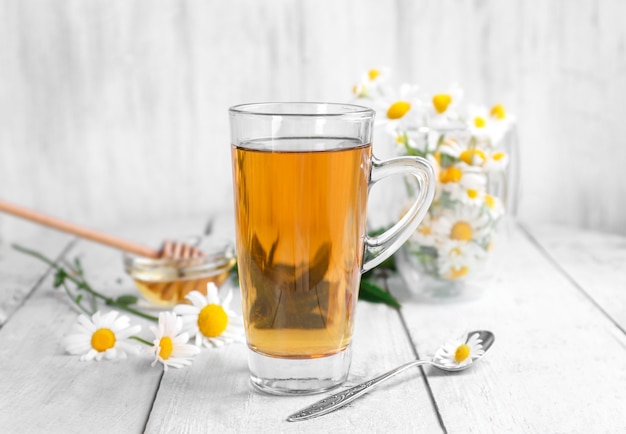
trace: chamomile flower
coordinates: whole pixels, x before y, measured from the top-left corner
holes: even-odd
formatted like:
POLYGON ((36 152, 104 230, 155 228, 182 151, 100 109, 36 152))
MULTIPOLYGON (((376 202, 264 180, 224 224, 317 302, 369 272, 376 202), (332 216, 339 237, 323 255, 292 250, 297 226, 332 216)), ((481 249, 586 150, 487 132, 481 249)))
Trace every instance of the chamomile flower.
POLYGON ((126 353, 136 353, 138 348, 127 340, 142 329, 139 325, 130 326, 129 318, 125 316, 118 316, 119 312, 113 311, 103 314, 99 310, 89 318, 84 315, 80 315, 73 327, 72 333, 65 337, 63 341, 65 349, 71 354, 81 354, 80 360, 85 361, 95 360, 99 361, 103 359, 126 358, 126 353))
POLYGON ((451 339, 438 350, 434 357, 437 362, 449 368, 460 368, 469 365, 477 358, 483 355, 484 351, 479 333, 475 333, 468 337, 465 335, 451 339))
POLYGON ((498 103, 491 107, 490 112, 490 117, 496 120, 497 120, 501 121, 506 119, 507 118, 507 114, 506 110, 503 105, 498 103))
POLYGON ((447 89, 439 93, 434 94, 430 99, 429 116, 429 126, 435 129, 444 130, 459 128, 459 116, 457 111, 463 96, 463 90, 457 84, 453 84, 447 89))
POLYGON ((506 167, 508 163, 509 158, 507 153, 503 151, 497 150, 495 152, 489 153, 487 157, 484 165, 484 169, 489 172, 499 171, 503 171, 506 167))
POLYGON ((443 238, 461 242, 478 241, 489 233, 489 217, 478 207, 457 206, 454 211, 447 211, 441 215, 433 226, 433 231, 443 238))
POLYGON ((511 132, 516 121, 515 117, 508 113, 504 106, 501 104, 495 104, 490 110, 491 123, 492 127, 492 145, 497 146, 502 143, 505 136, 511 132))
POLYGON ((487 209, 488 214, 492 221, 496 221, 497 220, 504 215, 505 211, 504 206, 501 199, 493 195, 485 194, 483 198, 485 208, 487 209))
POLYGON ((199 346, 203 345, 209 348, 218 347, 235 342, 244 342, 242 320, 229 307, 233 294, 229 291, 224 300, 219 300, 218 289, 213 282, 207 284, 207 295, 205 296, 198 291, 192 291, 185 297, 192 303, 188 305, 178 305, 174 307, 174 312, 181 316, 184 331, 188 332, 191 337, 195 339, 195 344, 199 346))
POLYGON ((155 336, 153 343, 155 345, 148 350, 155 355, 155 359, 151 366, 155 366, 158 361, 162 363, 166 372, 169 366, 179 368, 192 364, 192 358, 201 351, 198 346, 187 344, 189 337, 188 333, 181 333, 183 325, 181 318, 172 312, 160 312, 158 319, 158 327, 153 326, 149 327, 155 336))
POLYGON ((384 85, 389 75, 389 68, 382 67, 384 68, 373 68, 368 70, 363 76, 358 84, 354 85, 352 90, 354 95, 358 98, 372 98, 376 96, 376 93, 379 93, 380 87, 384 85))
POLYGON ((429 214, 427 214, 420 223, 417 229, 411 236, 410 240, 419 244, 423 246, 434 246, 436 241, 432 228, 432 220, 429 214))
POLYGON ((406 131, 408 126, 421 125, 421 119, 424 114, 423 106, 418 97, 418 86, 405 84, 401 86, 396 94, 391 94, 376 102, 375 107, 377 114, 375 124, 378 126, 383 127, 386 132, 393 137, 398 137, 398 131, 406 131))
POLYGON ((451 199, 461 201, 463 204, 478 203, 480 193, 484 192, 486 187, 486 177, 484 173, 465 165, 458 164, 441 170, 439 177, 442 190, 448 192, 451 199))
POLYGON ((487 159, 487 154, 481 149, 477 147, 470 147, 463 150, 459 155, 459 159, 464 163, 470 166, 483 166, 487 159))
POLYGON ((457 280, 479 271, 480 264, 484 251, 475 243, 447 239, 440 242, 437 246, 438 255, 437 256, 437 264, 440 276, 445 279, 452 280, 457 280))
POLYGON ((470 133, 480 142, 491 142, 492 126, 492 119, 489 114, 489 112, 484 106, 470 106, 468 110, 468 118, 467 120, 470 133))
POLYGON ((378 68, 373 68, 368 70, 363 76, 361 80, 362 83, 367 83, 371 87, 378 87, 384 84, 387 80, 389 76, 390 72, 389 67, 382 67, 378 68))
POLYGON ((461 204, 471 206, 480 206, 484 204, 485 200, 484 198, 485 194, 484 190, 485 184, 484 182, 479 183, 477 182, 475 186, 469 186, 466 188, 457 188, 450 190, 450 198, 453 200, 459 201, 461 204))
POLYGON ((460 145, 457 139, 452 137, 448 137, 443 140, 439 146, 437 150, 440 155, 445 155, 454 159, 459 161, 461 153, 466 149, 460 145))

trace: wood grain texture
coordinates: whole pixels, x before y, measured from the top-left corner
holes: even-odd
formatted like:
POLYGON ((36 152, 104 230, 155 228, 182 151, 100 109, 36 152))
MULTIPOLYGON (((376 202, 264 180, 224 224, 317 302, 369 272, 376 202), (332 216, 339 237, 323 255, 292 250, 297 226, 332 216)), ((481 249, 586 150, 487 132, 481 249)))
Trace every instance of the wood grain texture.
MULTIPOLYGON (((189 370, 165 372, 146 431, 152 433, 225 432, 229 433, 250 432, 312 432, 374 432, 384 427, 387 432, 442 432, 423 382, 419 370, 415 369, 379 388, 375 393, 369 394, 340 411, 307 422, 292 423, 285 421, 288 415, 318 400, 322 396, 294 397, 276 397, 255 392, 250 385, 246 362, 247 350, 243 344, 203 353, 189 370)), ((358 307, 357 320, 355 327, 353 362, 349 378, 345 386, 353 386, 413 358, 405 333, 396 313, 387 307, 360 302, 358 307)))
MULTIPOLYGON (((485 359, 464 373, 444 374, 428 367, 426 384, 417 370, 405 373, 338 412, 306 422, 286 423, 285 416, 315 400, 310 397, 284 398, 267 396, 250 391, 244 346, 230 346, 217 351, 204 351, 189 369, 170 370, 162 377, 160 367, 150 368, 151 358, 145 355, 118 362, 82 362, 64 352, 59 340, 68 332, 77 314, 63 294, 52 289, 49 278, 36 284, 46 267, 27 268, 22 256, 13 251, 0 250, 0 272, 7 288, 24 285, 34 287, 13 310, 0 330, 0 390, 0 424, 5 432, 54 432, 310 432, 331 431, 388 432, 441 432, 439 416, 447 433, 621 432, 626 430, 623 408, 626 401, 626 334, 616 326, 622 319, 624 271, 618 266, 623 258, 623 238, 575 231, 525 225, 538 244, 513 226, 506 243, 501 243, 499 273, 482 298, 465 303, 427 304, 418 301, 398 277, 390 281, 390 288, 402 301, 402 319, 389 307, 359 302, 352 369, 347 386, 357 384, 413 358, 413 350, 426 358, 455 330, 484 328, 495 331, 495 346, 485 359), (591 295, 604 310, 597 307, 585 293, 591 295), (430 401, 429 390, 437 406, 430 401)), ((131 280, 124 273, 119 252, 91 242, 77 242, 65 256, 70 259, 80 256, 90 281, 101 291, 115 295, 134 291, 131 280)), ((120 228, 120 235, 144 242, 160 238, 162 233, 204 228, 206 222, 189 220, 184 226, 160 224, 120 228)), ((54 257, 67 246, 68 238, 54 235, 39 240, 37 247, 54 257)), ((150 333, 146 328, 140 335, 150 340, 150 333)))
MULTIPOLYGON (((25 300, 39 288, 49 271, 49 267, 45 264, 18 252, 9 244, 0 244, 0 329, 13 313, 22 306, 25 300)), ((54 258, 63 253, 65 249, 69 248, 71 238, 48 230, 42 235, 34 239, 22 240, 16 244, 29 248, 35 248, 49 257, 54 258)))
MULTIPOLYGON (((501 255, 500 272, 497 279, 488 287, 483 297, 472 302, 439 304, 415 303, 407 294, 403 306, 403 312, 420 355, 432 354, 439 342, 445 341, 454 330, 488 329, 494 331, 496 338, 493 349, 483 361, 462 374, 443 374, 433 369, 427 370, 428 379, 447 430, 451 433, 493 433, 508 432, 531 433, 558 432, 576 433, 597 432, 623 432, 626 428, 623 410, 626 384, 626 335, 600 310, 596 307, 520 231, 514 231, 501 255)), ((561 242, 575 237, 576 231, 562 231, 553 238, 561 242)), ((587 269, 587 263, 580 262, 579 267, 587 269)), ((615 272, 615 283, 619 281, 615 272)))
MULTIPOLYGON (((78 314, 62 290, 54 290, 49 276, 10 318, 0 330, 0 357, 3 374, 0 378, 0 389, 4 391, 0 396, 0 425, 4 432, 21 433, 56 432, 73 433, 96 432, 142 432, 161 376, 160 369, 150 369, 151 358, 145 353, 123 360, 96 362, 80 362, 78 356, 67 356, 61 343, 62 339, 70 330, 78 314)), ((94 245, 90 250, 79 249, 68 252, 67 257, 81 256, 90 282, 101 291, 114 296, 132 291, 132 282, 123 274, 119 252, 94 245)), ((147 322, 138 320, 133 317, 131 323, 141 323, 145 328, 139 335, 149 339, 150 333, 146 328, 147 322)), ((46 251, 57 245, 56 241, 37 248, 46 251)))
POLYGON ((611 317, 622 330, 626 332, 626 303, 621 295, 626 289, 626 274, 624 270, 626 263, 626 237, 617 235, 586 231, 577 231, 574 237, 571 228, 550 226, 533 226, 528 231, 532 237, 546 253, 583 293, 589 296, 602 309, 611 317))
MULTIPOLYGON (((77 314, 63 293, 52 289, 49 277, 12 316, 6 326, 0 330, 0 355, 6 375, 0 378, 0 387, 9 393, 0 394, 0 425, 9 432, 39 432, 44 429, 53 432, 143 432, 162 432, 173 433, 214 432, 274 432, 278 431, 317 432, 339 428, 348 430, 380 427, 381 423, 397 432, 410 431, 441 432, 440 426, 419 371, 409 372, 343 411, 312 422, 296 425, 285 422, 288 414, 309 403, 317 397, 276 398, 254 392, 249 384, 245 345, 234 345, 200 354, 191 367, 180 370, 171 369, 161 378, 162 367, 149 368, 150 358, 146 355, 115 362, 80 362, 77 357, 65 354, 60 344, 61 339, 69 330, 77 314)), ((360 303, 358 307, 353 365, 347 386, 354 385, 414 357, 397 312, 385 306, 360 303)), ((123 270, 120 253, 95 243, 78 240, 65 257, 69 260, 80 257, 90 283, 100 291, 113 296, 134 292, 132 282, 123 270)), ((163 233, 177 233, 185 230, 176 223, 134 227, 126 226, 117 231, 122 235, 146 242, 160 238, 163 233)), ((67 244, 53 233, 37 248, 53 254, 67 244)), ((37 276, 44 271, 35 268, 30 272, 21 268, 19 274, 3 273, 6 280, 17 283, 26 276, 37 276)), ((151 340, 147 322, 131 317, 132 322, 145 325, 139 336, 151 340)), ((0 265, 11 264, 14 257, 23 258, 13 251, 9 256, 0 256, 0 265)), ((204 227, 204 222, 191 220, 184 226, 198 228, 204 227)), ((222 234, 220 219, 215 222, 217 234, 222 234)), ((237 292, 232 306, 236 309, 239 297, 237 292)), ((37 260, 24 257, 34 265, 38 264, 37 260)))
MULTIPOLYGON (((0 7, 0 198, 96 228, 120 224, 207 215, 215 210, 232 209, 227 108, 236 103, 267 100, 317 100, 350 101, 350 87, 368 67, 391 66, 397 83, 410 81, 435 94, 456 80, 466 89, 467 99, 486 105, 502 101, 519 119, 521 177, 520 216, 527 221, 556 222, 626 234, 626 210, 617 199, 626 196, 619 169, 626 159, 626 147, 619 145, 626 92, 626 31, 620 20, 626 13, 626 4, 618 0, 526 1, 393 0, 287 1, 262 2, 243 0, 230 2, 190 0, 149 2, 144 0, 82 1, 2 0, 0 7)), ((1 215, 0 240, 41 233, 41 229, 1 215)))

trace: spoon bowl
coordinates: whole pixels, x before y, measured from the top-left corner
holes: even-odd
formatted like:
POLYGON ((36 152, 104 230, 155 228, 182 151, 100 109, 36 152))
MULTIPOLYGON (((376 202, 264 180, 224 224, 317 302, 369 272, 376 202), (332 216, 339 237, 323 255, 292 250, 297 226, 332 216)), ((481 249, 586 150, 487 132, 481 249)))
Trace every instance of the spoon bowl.
POLYGON ((342 407, 368 392, 377 385, 412 367, 424 365, 431 365, 443 371, 454 372, 465 370, 484 357, 495 341, 495 337, 492 332, 484 330, 470 332, 466 335, 463 341, 466 345, 476 334, 478 338, 476 342, 481 345, 483 351, 474 356, 469 353, 470 361, 465 363, 449 364, 443 363, 441 355, 444 353, 444 346, 439 347, 432 359, 415 360, 402 365, 375 378, 348 389, 325 398, 289 416, 286 420, 292 422, 305 420, 324 415, 336 410, 342 407))

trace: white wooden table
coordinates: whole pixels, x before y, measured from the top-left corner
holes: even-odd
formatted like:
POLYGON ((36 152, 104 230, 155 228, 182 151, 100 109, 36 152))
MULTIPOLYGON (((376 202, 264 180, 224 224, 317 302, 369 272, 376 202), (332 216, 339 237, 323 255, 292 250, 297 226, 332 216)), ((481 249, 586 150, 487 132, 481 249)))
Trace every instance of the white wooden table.
MULTIPOLYGON (((438 304, 418 303, 399 278, 389 278, 388 288, 404 304, 400 310, 361 301, 358 306, 352 371, 346 386, 353 385, 407 361, 431 354, 455 329, 490 329, 496 334, 495 346, 485 359, 463 373, 445 374, 432 369, 414 369, 399 376, 341 410, 307 422, 289 423, 284 420, 291 413, 321 397, 270 397, 254 391, 248 383, 246 353, 243 344, 203 351, 189 368, 164 370, 159 366, 152 368, 148 354, 121 361, 82 362, 64 352, 61 342, 78 315, 63 292, 53 289, 48 266, 13 250, 6 241, 0 248, 0 433, 115 433, 330 432, 569 433, 626 432, 626 238, 555 227, 512 224, 502 247, 498 277, 482 298, 470 302, 438 304)), ((55 258, 80 256, 92 286, 111 295, 132 292, 133 284, 123 271, 119 252, 51 231, 36 240, 15 240, 55 258)), ((202 232, 204 221, 176 225, 154 225, 115 231, 138 241, 151 241, 176 232, 188 234, 202 232)), ((146 326, 140 335, 152 339, 146 326)))

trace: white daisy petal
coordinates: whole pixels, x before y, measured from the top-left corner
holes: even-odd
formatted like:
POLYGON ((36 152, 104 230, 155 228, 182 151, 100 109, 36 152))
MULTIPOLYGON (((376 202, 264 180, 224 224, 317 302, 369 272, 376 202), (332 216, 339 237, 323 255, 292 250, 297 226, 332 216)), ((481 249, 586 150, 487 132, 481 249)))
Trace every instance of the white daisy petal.
POLYGON ((194 343, 198 347, 204 346, 210 348, 215 348, 235 342, 245 342, 242 318, 229 308, 229 304, 233 297, 229 290, 224 296, 224 300, 220 301, 217 286, 211 282, 207 286, 207 297, 196 291, 189 292, 187 299, 194 305, 177 305, 173 311, 180 315, 180 323, 184 332, 194 339, 194 343), (205 337, 203 331, 212 335, 205 337), (215 309, 224 313, 214 313, 215 309), (213 306, 208 310, 204 310, 208 306, 213 306), (219 336, 212 336, 218 332, 219 336))
POLYGON ((89 318, 84 315, 80 315, 72 329, 74 333, 67 335, 63 340, 63 345, 68 353, 77 355, 81 354, 80 360, 85 361, 120 358, 125 358, 127 351, 132 352, 135 347, 127 342, 127 338, 141 330, 140 325, 129 326, 129 319, 125 316, 118 317, 119 313, 114 310, 105 314, 98 311, 89 318))
POLYGON ((199 313, 199 310, 197 306, 193 305, 185 305, 181 304, 174 307, 174 312, 179 315, 191 315, 199 313))
POLYGON ((154 354, 155 358, 152 367, 158 362, 162 362, 165 371, 170 367, 180 368, 191 364, 191 360, 200 350, 195 346, 187 344, 189 337, 187 333, 180 333, 183 323, 180 318, 173 312, 161 312, 159 315, 159 327, 151 329, 155 335, 154 346, 150 351, 154 354))
POLYGON ((206 306, 206 298, 203 294, 198 291, 190 291, 185 298, 190 301, 193 305, 194 306, 202 308, 205 304, 206 306))
POLYGON ((91 332, 95 332, 96 328, 96 327, 92 321, 84 315, 80 315, 77 320, 78 324, 82 325, 87 331, 91 332))
POLYGON ((221 305, 219 298, 217 286, 212 282, 210 282, 207 286, 207 296, 206 298, 207 304, 217 304, 221 305))

